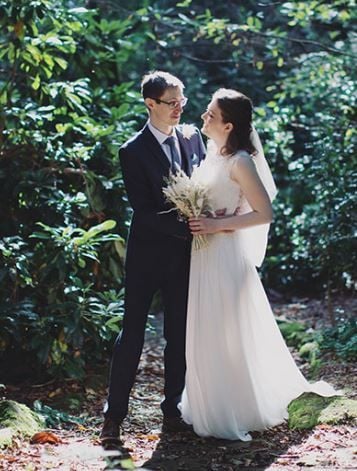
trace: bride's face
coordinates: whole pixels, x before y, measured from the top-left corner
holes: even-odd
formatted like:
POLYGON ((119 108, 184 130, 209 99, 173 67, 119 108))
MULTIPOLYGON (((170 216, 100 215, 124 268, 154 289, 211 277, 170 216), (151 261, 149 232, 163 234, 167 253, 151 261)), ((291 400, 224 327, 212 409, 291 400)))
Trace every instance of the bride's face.
POLYGON ((232 124, 223 122, 221 111, 216 100, 212 100, 209 104, 206 111, 201 115, 203 121, 203 125, 201 130, 203 134, 212 139, 220 142, 225 141, 231 129, 232 124))

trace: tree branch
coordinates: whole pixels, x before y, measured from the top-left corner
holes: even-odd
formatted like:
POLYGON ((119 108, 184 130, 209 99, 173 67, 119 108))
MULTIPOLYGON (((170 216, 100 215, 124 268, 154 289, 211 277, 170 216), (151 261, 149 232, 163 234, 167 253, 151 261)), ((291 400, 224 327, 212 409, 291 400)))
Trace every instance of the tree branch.
MULTIPOLYGON (((325 45, 321 42, 307 39, 300 39, 288 37, 289 36, 283 37, 273 34, 253 31, 249 31, 249 34, 263 37, 272 38, 285 41, 289 41, 301 45, 310 45, 321 48, 326 51, 350 57, 357 59, 357 56, 353 54, 341 51, 341 50, 325 45)), ((240 28, 237 29, 242 32, 240 28)))

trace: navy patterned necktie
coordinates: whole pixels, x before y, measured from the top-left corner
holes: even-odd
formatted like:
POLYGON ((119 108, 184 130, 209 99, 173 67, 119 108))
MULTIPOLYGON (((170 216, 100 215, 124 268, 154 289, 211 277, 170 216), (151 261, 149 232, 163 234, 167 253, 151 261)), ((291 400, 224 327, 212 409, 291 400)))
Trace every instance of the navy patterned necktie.
POLYGON ((164 144, 166 144, 170 147, 171 159, 171 169, 173 173, 174 173, 178 172, 176 171, 181 168, 181 159, 176 147, 175 143, 175 139, 173 136, 169 136, 164 142, 164 144))

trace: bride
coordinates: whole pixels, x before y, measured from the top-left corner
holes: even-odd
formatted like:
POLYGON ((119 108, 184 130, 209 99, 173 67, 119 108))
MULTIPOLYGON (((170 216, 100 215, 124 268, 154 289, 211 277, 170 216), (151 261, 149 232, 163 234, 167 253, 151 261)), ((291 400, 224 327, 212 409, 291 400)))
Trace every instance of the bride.
POLYGON ((184 421, 192 426, 198 435, 229 439, 251 440, 250 431, 256 431, 277 425, 287 418, 287 405, 305 391, 327 396, 335 395, 336 391, 323 380, 310 385, 297 367, 281 335, 255 267, 260 265, 264 257, 269 226, 272 219, 272 200, 276 194, 276 188, 264 155, 258 135, 252 125, 252 105, 249 98, 235 90, 219 89, 213 96, 202 118, 204 122, 202 132, 211 139, 207 156, 193 176, 208 187, 215 217, 191 218, 189 224, 193 235, 206 234, 209 242, 207 247, 192 252, 191 261, 186 342, 186 383, 180 406, 184 421))

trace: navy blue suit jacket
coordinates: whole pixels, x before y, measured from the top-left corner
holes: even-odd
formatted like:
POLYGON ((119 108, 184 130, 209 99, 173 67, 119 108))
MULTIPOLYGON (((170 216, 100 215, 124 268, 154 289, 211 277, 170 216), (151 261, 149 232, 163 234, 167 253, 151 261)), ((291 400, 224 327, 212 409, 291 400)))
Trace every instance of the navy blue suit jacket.
MULTIPOLYGON (((171 208, 170 204, 166 202, 161 189, 166 185, 165 179, 169 174, 170 166, 169 161, 161 146, 146 124, 146 126, 120 148, 119 153, 124 182, 130 204, 133 210, 129 239, 131 240, 160 242, 172 238, 187 238, 191 236, 187 224, 178 220, 176 210, 166 214, 158 214, 171 208)), ((178 125, 176 131, 183 161, 183 167, 187 174, 191 174, 193 166, 199 163, 205 157, 205 150, 201 136, 198 130, 188 138, 183 136, 178 125)))

